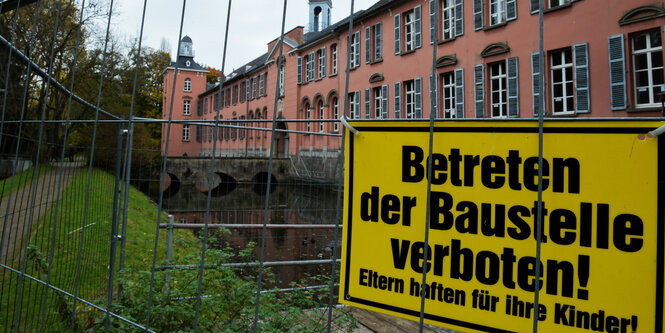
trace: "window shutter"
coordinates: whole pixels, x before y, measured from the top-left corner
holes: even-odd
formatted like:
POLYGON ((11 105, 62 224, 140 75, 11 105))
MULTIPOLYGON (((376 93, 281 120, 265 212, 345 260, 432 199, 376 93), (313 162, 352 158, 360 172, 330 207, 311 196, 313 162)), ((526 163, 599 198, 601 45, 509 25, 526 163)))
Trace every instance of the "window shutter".
MULTIPOLYGON (((245 81, 245 98, 248 102, 250 99, 250 81, 251 80, 247 79, 245 81)), ((301 58, 299 62, 300 64, 301 60, 301 58)), ((299 84, 301 83, 299 82, 298 82, 299 84)))
POLYGON ((264 93, 263 96, 267 96, 267 93, 266 86, 268 78, 267 79, 268 75, 268 72, 265 72, 264 75, 263 85, 263 89, 264 93))
POLYGON ((475 106, 475 114, 476 118, 485 118, 484 101, 484 64, 479 64, 474 66, 474 88, 475 92, 474 96, 475 106))
POLYGON ((360 119, 360 90, 356 90, 358 91, 355 91, 355 99, 354 97, 355 103, 355 108, 354 106, 355 113, 354 118, 356 119, 360 119))
POLYGON ((264 94, 264 73, 261 73, 259 76, 259 96, 263 96, 264 94))
POLYGON ((355 61, 356 67, 358 67, 360 63, 360 31, 359 31, 355 33, 355 61))
POLYGON ((196 140, 197 142, 201 142, 201 135, 200 126, 198 125, 196 125, 196 140))
POLYGON ((464 68, 460 68, 455 70, 455 88, 456 118, 465 118, 464 107, 464 68))
POLYGON ((626 80, 625 71, 624 35, 620 34, 608 38, 609 60, 610 92, 611 102, 611 110, 622 110, 627 108, 626 80))
POLYGON ((401 50, 401 43, 400 39, 401 35, 400 30, 400 14, 395 14, 394 17, 394 41, 395 39, 394 46, 394 53, 396 54, 400 54, 401 50))
MULTIPOLYGON (((297 84, 302 84, 302 57, 297 57, 297 84)), ((249 95, 248 98, 249 100, 249 95)))
POLYGON ((573 45, 574 75, 575 87, 576 91, 575 93, 576 113, 590 113, 590 87, 588 64, 588 43, 581 43, 573 45))
POLYGON ((531 54, 532 74, 532 103, 533 113, 534 117, 539 115, 543 102, 541 98, 541 72, 539 58, 539 51, 531 54))
POLYGON ((365 91, 365 118, 368 119, 373 118, 371 117, 370 92, 370 88, 366 88, 365 91))
POLYGON ((388 85, 384 85, 381 87, 382 91, 382 118, 384 119, 388 119, 389 114, 388 107, 389 109, 388 100, 388 94, 389 94, 388 90, 388 85))
POLYGON ((507 58, 507 72, 508 112, 508 116, 512 118, 519 118, 519 93, 518 76, 519 72, 518 63, 518 57, 507 58))
POLYGON ((375 43, 374 47, 375 55, 375 60, 383 59, 382 58, 382 40, 381 42, 382 36, 382 26, 381 22, 380 22, 375 25, 375 43))
POLYGON ((401 117, 401 90, 401 86, 400 82, 395 82, 394 85, 394 101, 395 119, 400 119, 401 117))
POLYGON ((430 108, 435 115, 435 118, 438 118, 437 95, 435 77, 431 75, 429 77, 429 88, 430 96, 429 94, 430 100, 430 108))
POLYGON ((506 20, 509 21, 517 19, 517 17, 516 0, 507 0, 506 3, 506 20))
POLYGON ((308 81, 313 81, 315 78, 315 58, 316 60, 315 52, 310 52, 308 63, 308 81))
POLYGON ((322 76, 324 77, 326 76, 327 54, 327 50, 325 46, 322 49, 322 69, 323 71, 322 76))
POLYGON ((455 16, 455 36, 462 36, 464 33, 464 26, 463 22, 464 18, 463 9, 463 1, 465 0, 456 0, 454 12, 455 16))
POLYGON ((422 118, 422 81, 420 77, 414 79, 415 93, 415 117, 418 118, 422 118))
POLYGON ((429 2, 430 24, 430 44, 432 44, 437 40, 435 28, 436 28, 436 19, 437 1, 439 0, 430 0, 429 2))
POLYGON ((419 5, 414 8, 415 24, 415 48, 419 48, 422 46, 421 27, 421 5, 419 5))
POLYGON ((199 101, 201 100, 197 101, 197 115, 200 116, 202 115, 201 110, 202 112, 201 107, 201 101, 199 101))
POLYGON ((370 63, 371 61, 371 56, 372 52, 370 52, 371 44, 371 26, 369 26, 365 28, 365 43, 366 53, 365 51, 366 59, 366 63, 370 63))
POLYGON ((474 11, 473 15, 474 19, 474 29, 475 31, 479 30, 483 28, 483 4, 482 0, 472 0, 474 1, 473 6, 474 11))
POLYGON ((543 0, 532 0, 530 1, 531 7, 531 14, 536 14, 539 12, 540 8, 540 2, 543 0))

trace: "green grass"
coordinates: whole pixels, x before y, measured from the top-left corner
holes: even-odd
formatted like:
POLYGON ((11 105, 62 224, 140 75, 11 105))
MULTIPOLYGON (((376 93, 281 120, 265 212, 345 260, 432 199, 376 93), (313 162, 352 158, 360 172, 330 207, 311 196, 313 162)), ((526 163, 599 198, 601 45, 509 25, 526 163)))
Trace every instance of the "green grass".
MULTIPOLYGON (((33 178, 34 172, 34 167, 30 167, 30 168, 24 171, 18 173, 14 175, 14 182, 12 186, 11 181, 11 177, 1 180, 0 181, 0 198, 4 198, 9 192, 13 185, 12 192, 14 192, 21 188, 26 184, 31 183, 33 178)), ((38 170, 38 177, 47 172, 53 170, 53 166, 40 166, 38 170)))
MULTIPOLYGON (((93 170, 84 231, 81 241, 87 181, 87 168, 81 168, 62 194, 57 212, 58 220, 54 219, 56 208, 53 204, 45 216, 35 223, 27 253, 26 273, 43 281, 47 280, 48 263, 51 245, 54 253, 51 266, 50 283, 59 288, 87 300, 97 300, 95 304, 104 307, 108 283, 108 271, 111 243, 111 222, 115 181, 113 176, 100 170, 93 170), (80 243, 83 247, 78 291, 74 290, 80 243)), ((157 206, 138 190, 131 188, 129 193, 126 243, 125 268, 132 270, 149 270, 152 263, 157 216, 157 206)), ((28 279, 20 280, 17 274, 5 274, 3 281, 2 300, 0 304, 0 332, 10 327, 16 313, 15 308, 19 308, 19 331, 39 330, 43 311, 44 286, 28 279), (20 307, 17 307, 17 289, 23 283, 20 307)), ((59 331, 68 328, 72 307, 71 298, 49 290, 45 314, 47 331, 59 331)), ((175 241, 194 251, 200 251, 198 240, 189 232, 176 232, 175 241)), ((158 259, 163 259, 165 252, 166 231, 159 231, 158 259)), ((120 243, 118 240, 115 265, 114 292, 118 285, 120 254, 120 243)), ((92 307, 78 303, 77 312, 92 311, 92 307)), ((166 212, 161 216, 166 220, 166 212)))

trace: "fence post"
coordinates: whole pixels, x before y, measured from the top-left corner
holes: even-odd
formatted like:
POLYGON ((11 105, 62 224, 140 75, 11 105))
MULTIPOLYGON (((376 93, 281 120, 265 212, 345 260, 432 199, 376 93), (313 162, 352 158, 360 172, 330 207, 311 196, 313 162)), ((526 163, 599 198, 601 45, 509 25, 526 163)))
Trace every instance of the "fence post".
MULTIPOLYGON (((171 264, 172 255, 173 239, 174 219, 173 215, 169 214, 168 216, 167 229, 167 239, 166 258, 167 266, 171 264)), ((170 271, 165 274, 166 289, 168 294, 170 283, 169 285, 170 275, 170 271)))
POLYGON ((118 232, 118 220, 119 196, 121 175, 122 150, 123 136, 126 132, 123 125, 120 125, 117 140, 116 164, 115 179, 115 183, 113 197, 113 205, 111 225, 111 242, 109 264, 109 273, 107 295, 107 303, 105 323, 106 330, 108 331, 110 324, 110 316, 113 293, 113 288, 117 243, 119 237, 118 232))
MULTIPOLYGON (((124 268, 126 241, 128 211, 128 202, 130 187, 132 160, 133 134, 134 129, 133 118, 130 114, 126 143, 124 174, 123 179, 125 183, 125 190, 124 194, 123 215, 122 224, 120 253, 119 270, 120 277, 122 278, 122 272, 124 268)), ((120 297, 122 293, 123 287, 122 283, 119 283, 118 288, 118 297, 120 297)))

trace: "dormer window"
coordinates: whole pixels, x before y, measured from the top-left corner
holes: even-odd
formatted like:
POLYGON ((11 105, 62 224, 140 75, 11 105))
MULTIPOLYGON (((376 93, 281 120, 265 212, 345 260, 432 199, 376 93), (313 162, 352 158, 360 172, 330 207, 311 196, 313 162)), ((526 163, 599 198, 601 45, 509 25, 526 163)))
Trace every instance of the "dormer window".
POLYGON ((190 67, 191 63, 188 59, 186 62, 186 66, 189 67, 190 67))

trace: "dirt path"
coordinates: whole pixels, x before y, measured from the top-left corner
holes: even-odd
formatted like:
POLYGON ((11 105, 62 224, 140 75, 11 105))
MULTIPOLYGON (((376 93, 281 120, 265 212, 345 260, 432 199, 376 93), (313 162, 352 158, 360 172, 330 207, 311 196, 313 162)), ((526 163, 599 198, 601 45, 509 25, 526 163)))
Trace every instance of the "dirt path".
MULTIPOLYGON (((2 230, 4 227, 4 235, 2 251, 0 258, 0 262, 11 267, 18 264, 20 254, 23 249, 31 213, 32 213, 32 230, 35 230, 35 223, 48 212, 57 199, 58 182, 60 177, 60 163, 53 163, 53 170, 40 176, 35 186, 34 199, 34 206, 31 202, 33 197, 32 184, 27 184, 18 190, 13 190, 11 196, 7 195, 0 200, 0 237, 2 237, 2 230)), ((84 165, 83 158, 72 162, 64 162, 63 169, 61 191, 70 183, 77 170, 84 165)))

